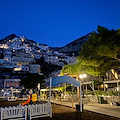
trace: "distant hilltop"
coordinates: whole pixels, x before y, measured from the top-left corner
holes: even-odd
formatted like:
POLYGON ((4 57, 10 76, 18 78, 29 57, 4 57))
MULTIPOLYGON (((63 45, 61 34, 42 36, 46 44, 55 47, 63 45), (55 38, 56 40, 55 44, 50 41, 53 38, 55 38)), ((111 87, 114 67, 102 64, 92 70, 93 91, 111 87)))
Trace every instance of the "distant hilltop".
POLYGON ((69 53, 67 54, 72 55, 74 53, 76 55, 78 55, 78 51, 82 50, 81 49, 81 46, 86 42, 91 34, 92 33, 88 33, 88 34, 81 37, 68 44, 63 47, 52 47, 50 48, 63 53, 69 53))
MULTIPOLYGON (((51 50, 57 51, 63 53, 70 54, 68 55, 73 55, 74 53, 75 56, 78 55, 78 51, 82 50, 81 49, 81 46, 86 42, 91 34, 92 33, 88 33, 88 34, 81 37, 68 44, 63 47, 50 47, 51 50)), ((0 43, 5 43, 9 40, 11 40, 15 38, 15 37, 19 37, 15 34, 10 34, 12 35, 7 36, 3 39, 0 40, 0 43)), ((27 42, 32 43, 30 42, 35 43, 37 43, 33 40, 31 40, 27 38, 24 36, 25 38, 24 37, 25 42, 27 42)), ((39 44, 47 46, 46 44, 39 43, 39 44)))
MULTIPOLYGON (((5 43, 10 40, 14 39, 16 36, 18 38, 22 36, 23 38, 24 36, 24 41, 27 42, 31 43, 31 42, 36 44, 38 43, 33 40, 31 40, 25 37, 24 35, 18 36, 15 34, 11 34, 5 37, 5 38, 0 40, 0 43, 5 43)), ((47 46, 46 44, 39 43, 39 44, 47 46)))

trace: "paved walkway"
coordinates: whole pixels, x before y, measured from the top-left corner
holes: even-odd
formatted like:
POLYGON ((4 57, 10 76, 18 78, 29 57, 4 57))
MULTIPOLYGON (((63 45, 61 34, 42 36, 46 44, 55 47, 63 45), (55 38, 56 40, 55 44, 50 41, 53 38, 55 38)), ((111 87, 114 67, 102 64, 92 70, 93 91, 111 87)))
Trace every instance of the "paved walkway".
POLYGON ((85 104, 84 107, 85 110, 93 111, 94 112, 103 114, 116 117, 120 118, 120 106, 111 106, 108 104, 102 104, 88 103, 90 104, 85 104))
MULTIPOLYGON (((120 118, 120 106, 110 106, 109 104, 105 104, 91 103, 87 103, 89 104, 84 104, 84 109, 90 111, 98 113, 107 115, 116 117, 120 118)), ((75 105, 79 103, 73 103, 73 105, 72 104, 72 102, 68 102, 62 101, 62 102, 60 100, 54 100, 56 101, 52 100, 51 101, 53 104, 55 101, 56 104, 60 104, 61 106, 61 102, 62 104, 62 105, 67 106, 72 107, 73 106, 73 108, 75 108, 75 105)))

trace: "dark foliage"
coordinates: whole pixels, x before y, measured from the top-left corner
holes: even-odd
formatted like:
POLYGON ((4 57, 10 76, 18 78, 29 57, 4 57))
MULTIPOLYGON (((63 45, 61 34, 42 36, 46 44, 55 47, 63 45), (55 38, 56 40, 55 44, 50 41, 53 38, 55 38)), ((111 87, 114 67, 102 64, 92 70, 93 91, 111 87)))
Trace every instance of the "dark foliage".
POLYGON ((44 57, 41 57, 41 59, 36 59, 36 63, 39 64, 40 64, 41 68, 41 73, 43 73, 46 77, 50 76, 48 75, 54 71, 57 71, 62 69, 62 66, 54 65, 51 64, 44 61, 44 57))
POLYGON ((42 84, 40 85, 43 86, 44 86, 43 82, 44 84, 44 76, 42 76, 38 74, 31 74, 30 73, 26 74, 27 77, 22 79, 21 78, 20 85, 26 87, 24 88, 29 88, 29 89, 33 88, 33 89, 37 87, 38 83, 42 84))

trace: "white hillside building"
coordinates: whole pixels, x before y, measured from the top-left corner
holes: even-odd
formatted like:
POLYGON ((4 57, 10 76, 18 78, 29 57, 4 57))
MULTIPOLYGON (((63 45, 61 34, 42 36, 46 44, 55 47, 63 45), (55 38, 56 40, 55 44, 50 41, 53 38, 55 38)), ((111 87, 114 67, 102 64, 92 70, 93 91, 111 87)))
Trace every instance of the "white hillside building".
POLYGON ((2 63, 2 66, 9 68, 13 68, 18 66, 18 62, 8 61, 4 60, 2 63))
POLYGON ((4 56, 7 55, 12 55, 12 50, 10 49, 6 49, 4 52, 4 56))
POLYGON ((20 53, 18 56, 18 53, 15 57, 14 55, 11 60, 15 62, 17 62, 21 65, 28 65, 30 63, 34 62, 34 59, 32 54, 30 54, 20 53))
POLYGON ((8 44, 0 44, 0 48, 6 49, 10 48, 8 46, 8 44))
POLYGON ((59 53, 58 51, 54 51, 53 53, 54 55, 63 56, 63 53, 59 53))
POLYGON ((15 50, 21 49, 20 48, 20 46, 22 43, 21 39, 20 39, 16 37, 13 39, 12 45, 11 43, 9 46, 9 47, 15 50))
POLYGON ((4 60, 9 61, 11 61, 11 55, 5 55, 4 58, 4 60))
POLYGON ((40 73, 40 65, 38 64, 32 64, 30 65, 29 66, 29 72, 32 73, 40 73))
POLYGON ((18 37, 20 38, 23 43, 25 39, 25 36, 22 35, 18 37))
POLYGON ((14 71, 18 71, 29 72, 29 65, 20 65, 15 68, 14 67, 14 71))
POLYGON ((71 56, 67 56, 66 55, 65 60, 67 63, 68 64, 72 64, 76 62, 77 58, 75 56, 69 57, 71 56))
POLYGON ((45 61, 48 63, 55 64, 57 65, 59 61, 59 60, 57 56, 47 56, 49 57, 45 57, 45 61))
POLYGON ((5 59, 0 59, 0 64, 3 64, 4 60, 5 59))
POLYGON ((35 54, 35 52, 33 55, 35 59, 39 59, 43 56, 39 53, 40 54, 35 54))

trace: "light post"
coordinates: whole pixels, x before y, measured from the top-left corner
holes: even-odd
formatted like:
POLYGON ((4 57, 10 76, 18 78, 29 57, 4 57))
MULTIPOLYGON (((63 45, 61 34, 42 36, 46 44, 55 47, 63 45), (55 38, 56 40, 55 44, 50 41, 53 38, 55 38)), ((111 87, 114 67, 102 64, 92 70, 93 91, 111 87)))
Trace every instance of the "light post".
POLYGON ((40 84, 39 82, 37 88, 38 86, 38 95, 40 98, 40 84))
POLYGON ((13 87, 11 87, 11 93, 12 95, 11 96, 13 100, 13 87))
POLYGON ((86 74, 82 74, 84 75, 79 75, 79 79, 80 77, 82 79, 83 87, 83 99, 84 97, 84 81, 87 76, 86 74))

